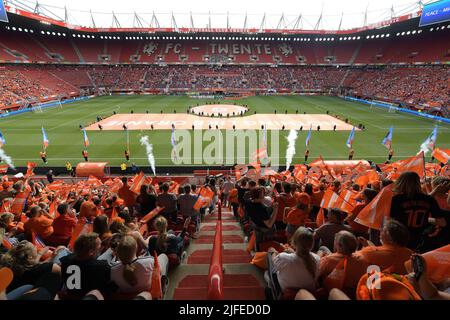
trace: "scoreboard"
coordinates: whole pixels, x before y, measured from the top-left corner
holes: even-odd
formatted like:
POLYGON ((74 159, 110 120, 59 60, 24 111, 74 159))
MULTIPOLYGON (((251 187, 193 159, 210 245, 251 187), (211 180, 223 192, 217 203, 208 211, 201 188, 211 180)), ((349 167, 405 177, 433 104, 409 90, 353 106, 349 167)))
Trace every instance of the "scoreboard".
POLYGON ((442 1, 435 2, 424 6, 423 9, 419 25, 420 27, 438 23, 448 21, 450 21, 450 0, 440 0, 442 1))

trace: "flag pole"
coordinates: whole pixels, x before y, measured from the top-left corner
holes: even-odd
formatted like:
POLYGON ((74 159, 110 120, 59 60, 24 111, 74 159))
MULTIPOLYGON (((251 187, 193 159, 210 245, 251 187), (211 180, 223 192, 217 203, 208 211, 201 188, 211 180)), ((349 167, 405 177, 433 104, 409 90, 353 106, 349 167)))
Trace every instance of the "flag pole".
POLYGON ((423 168, 424 172, 424 179, 426 183, 426 177, 427 179, 426 174, 426 167, 425 156, 425 152, 422 151, 422 154, 424 166, 423 168))

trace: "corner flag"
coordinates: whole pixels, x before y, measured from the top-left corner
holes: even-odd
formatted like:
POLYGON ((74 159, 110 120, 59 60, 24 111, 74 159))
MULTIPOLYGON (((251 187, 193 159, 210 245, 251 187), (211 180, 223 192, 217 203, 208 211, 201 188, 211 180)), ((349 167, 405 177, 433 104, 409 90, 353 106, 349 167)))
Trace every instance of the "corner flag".
POLYGON ((176 148, 175 133, 175 129, 173 126, 172 128, 171 141, 172 149, 173 159, 177 160, 176 152, 176 148))
POLYGON ((355 131, 355 127, 353 127, 350 133, 347 141, 346 144, 348 148, 352 148, 353 141, 354 139, 355 131))
POLYGON ((437 128, 436 126, 428 138, 422 143, 419 153, 420 153, 420 151, 424 151, 425 154, 434 149, 435 147, 436 142, 437 138, 437 128))
POLYGON ((312 126, 311 124, 310 129, 307 136, 306 141, 306 147, 308 147, 310 142, 312 131, 312 126))
POLYGON ((0 147, 1 147, 6 144, 6 141, 1 131, 0 132, 0 147))
POLYGON ((393 127, 391 127, 389 131, 386 135, 382 142, 382 143, 387 149, 391 149, 392 145, 393 131, 393 127))
POLYGON ((46 149, 48 147, 49 143, 49 141, 44 128, 42 125, 43 144, 43 148, 46 149))
POLYGON ((85 129, 83 129, 84 141, 85 148, 86 147, 88 147, 90 143, 89 144, 89 140, 85 129))

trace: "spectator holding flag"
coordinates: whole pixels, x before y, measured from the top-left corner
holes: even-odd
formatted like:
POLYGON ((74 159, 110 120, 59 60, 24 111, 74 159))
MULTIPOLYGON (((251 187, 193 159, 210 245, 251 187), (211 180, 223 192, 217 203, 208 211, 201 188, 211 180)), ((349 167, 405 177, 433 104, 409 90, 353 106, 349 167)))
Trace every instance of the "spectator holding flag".
POLYGON ((389 131, 386 135, 382 142, 382 143, 389 151, 388 157, 388 161, 390 161, 392 159, 394 152, 392 146, 393 131, 393 127, 391 127, 389 131))
POLYGON ((45 149, 44 151, 42 151, 40 152, 40 156, 44 164, 47 164, 48 163, 46 158, 47 156, 45 149))
MULTIPOLYGON (((428 152, 429 152, 434 150, 435 148, 437 137, 437 133, 438 129, 439 128, 435 127, 432 132, 428 137, 422 144, 420 148, 420 151, 424 151, 425 156, 428 152)), ((432 155, 431 161, 435 160, 434 159, 434 157, 432 155)))
POLYGON ((82 153, 82 155, 86 162, 88 162, 88 151, 87 150, 83 150, 82 153))
POLYGON ((43 143, 43 150, 44 151, 40 152, 40 156, 45 165, 46 163, 47 165, 47 155, 46 150, 49 144, 49 141, 44 128, 42 125, 42 129, 43 143))
POLYGON ((2 132, 0 130, 0 148, 4 146, 6 143, 6 141, 2 132))
POLYGON ((350 147, 349 156, 348 160, 352 160, 354 155, 353 143, 354 139, 355 131, 355 127, 353 127, 350 133, 346 143, 346 144, 349 149, 350 147))
POLYGON ((406 226, 410 233, 410 239, 407 246, 411 249, 422 252, 426 249, 433 249, 428 247, 430 240, 430 235, 435 232, 433 225, 440 227, 446 227, 446 222, 443 213, 436 200, 432 197, 422 192, 421 184, 419 174, 408 171, 401 174, 399 178, 395 181, 394 188, 394 195, 392 199, 390 211, 390 218, 395 219, 406 226))

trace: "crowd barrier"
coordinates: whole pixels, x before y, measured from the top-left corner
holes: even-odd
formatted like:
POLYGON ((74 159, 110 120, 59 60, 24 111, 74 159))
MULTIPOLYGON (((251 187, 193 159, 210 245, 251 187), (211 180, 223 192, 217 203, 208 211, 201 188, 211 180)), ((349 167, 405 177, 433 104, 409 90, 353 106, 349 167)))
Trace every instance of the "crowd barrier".
POLYGON ((346 100, 358 102, 383 108, 410 114, 421 117, 436 121, 441 121, 446 123, 450 123, 450 119, 432 115, 425 113, 398 107, 392 106, 392 104, 380 102, 380 101, 374 102, 376 101, 370 101, 362 99, 360 99, 348 96, 345 96, 342 98, 346 100))
POLYGON ((45 103, 41 105, 38 107, 28 108, 20 110, 10 112, 2 114, 0 114, 0 118, 4 118, 29 112, 33 112, 39 109, 44 109, 53 107, 66 104, 84 100, 86 100, 93 97, 91 96, 87 97, 81 97, 70 99, 65 100, 60 102, 58 101, 54 101, 49 103, 45 103))

